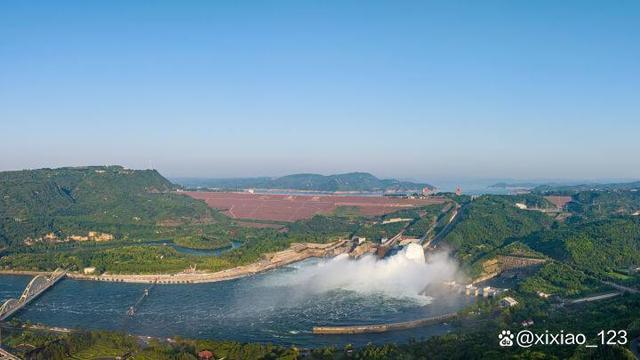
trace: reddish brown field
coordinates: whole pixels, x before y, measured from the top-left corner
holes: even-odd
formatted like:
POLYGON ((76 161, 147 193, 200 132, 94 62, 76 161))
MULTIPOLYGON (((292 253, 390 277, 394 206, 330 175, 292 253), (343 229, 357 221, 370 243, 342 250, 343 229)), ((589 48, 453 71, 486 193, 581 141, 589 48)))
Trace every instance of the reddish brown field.
POLYGON ((230 217, 240 219, 250 219, 280 221, 293 221, 310 218, 317 214, 327 214, 333 212, 337 207, 344 206, 357 207, 361 214, 370 216, 381 215, 408 208, 426 205, 443 203, 445 199, 437 197, 433 197, 426 199, 410 199, 383 197, 317 195, 284 195, 217 192, 185 192, 183 193, 194 198, 203 200, 211 207, 221 210, 230 217))
POLYGON ((552 203, 559 209, 563 209, 566 204, 572 200, 573 199, 569 196, 545 196, 545 199, 552 203))

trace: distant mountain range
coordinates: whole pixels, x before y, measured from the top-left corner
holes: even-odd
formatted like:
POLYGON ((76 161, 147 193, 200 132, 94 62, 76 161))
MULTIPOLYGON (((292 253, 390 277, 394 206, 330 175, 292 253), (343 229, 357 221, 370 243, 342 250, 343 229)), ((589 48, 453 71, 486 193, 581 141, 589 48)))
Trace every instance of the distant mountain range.
POLYGON ((533 188, 540 185, 540 183, 533 183, 527 182, 517 183, 513 183, 499 182, 488 187, 491 188, 498 188, 502 189, 515 188, 533 188))
POLYGON ((548 192, 567 192, 596 191, 621 191, 640 190, 640 181, 633 181, 635 182, 613 183, 603 183, 605 184, 597 183, 588 184, 570 185, 561 185, 553 184, 541 185, 533 188, 533 191, 541 193, 548 192))
POLYGON ((420 191, 424 188, 435 189, 432 185, 424 183, 417 183, 392 179, 380 179, 368 173, 360 172, 326 176, 318 174, 296 174, 275 178, 264 177, 246 178, 209 179, 187 178, 175 179, 174 181, 186 187, 225 189, 245 189, 249 188, 311 191, 334 192, 374 192, 378 191, 391 192, 399 192, 420 191))
POLYGON ((640 190, 640 181, 635 181, 633 182, 599 183, 580 183, 578 182, 568 183, 548 182, 550 183, 532 182, 513 182, 515 183, 500 182, 489 186, 490 188, 513 189, 529 189, 534 192, 540 193, 551 192, 572 192, 572 193, 584 191, 610 191, 614 190, 623 191, 638 189, 640 190))

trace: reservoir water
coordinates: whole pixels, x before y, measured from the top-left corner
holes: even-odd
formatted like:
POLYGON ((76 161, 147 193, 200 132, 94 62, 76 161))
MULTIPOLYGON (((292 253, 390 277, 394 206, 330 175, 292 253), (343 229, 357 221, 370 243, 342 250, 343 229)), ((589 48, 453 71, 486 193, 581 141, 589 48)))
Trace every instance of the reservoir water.
MULTIPOLYGON (((219 283, 179 285, 158 285, 151 289, 150 294, 138 307, 134 316, 127 316, 127 309, 138 300, 148 285, 140 284, 112 283, 65 279, 16 314, 19 320, 48 325, 73 328, 119 330, 134 334, 161 337, 179 336, 191 338, 206 338, 232 340, 244 342, 263 342, 310 347, 333 344, 338 346, 346 344, 363 345, 369 342, 405 342, 412 338, 419 339, 445 333, 451 329, 449 325, 441 324, 390 333, 337 336, 315 335, 311 333, 312 326, 331 326, 406 321, 456 311, 469 304, 473 300, 461 295, 427 298, 419 296, 409 297, 384 293, 363 292, 338 288, 325 291, 307 291, 314 288, 313 277, 303 278, 307 283, 289 283, 288 276, 317 265, 322 260, 312 259, 260 275, 219 283)), ((0 300, 19 296, 31 276, 0 276, 0 300)))

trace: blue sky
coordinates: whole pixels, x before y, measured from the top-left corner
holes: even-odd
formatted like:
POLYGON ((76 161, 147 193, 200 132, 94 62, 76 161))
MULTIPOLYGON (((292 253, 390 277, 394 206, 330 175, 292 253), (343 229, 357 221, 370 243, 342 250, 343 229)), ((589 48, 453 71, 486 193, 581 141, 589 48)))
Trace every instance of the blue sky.
POLYGON ((422 180, 463 178, 570 179, 640 178, 640 3, 636 1, 299 1, 4 1, 0 8, 0 170, 92 164, 120 164, 135 168, 154 167, 169 176, 203 176, 214 177, 280 175, 295 172, 331 173, 368 170, 378 175, 422 180))

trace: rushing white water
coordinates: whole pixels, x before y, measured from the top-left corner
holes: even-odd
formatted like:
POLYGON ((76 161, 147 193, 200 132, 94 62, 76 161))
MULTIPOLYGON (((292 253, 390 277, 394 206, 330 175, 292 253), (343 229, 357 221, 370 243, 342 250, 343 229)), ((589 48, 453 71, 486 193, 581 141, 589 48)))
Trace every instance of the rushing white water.
MULTIPOLYGON (((70 279, 62 281, 16 315, 23 320, 61 327, 121 330, 158 337, 175 336, 229 339, 245 342, 266 342, 302 346, 334 345, 341 346, 349 343, 362 346, 369 342, 402 342, 411 337, 431 336, 445 331, 442 325, 427 326, 406 331, 334 337, 315 336, 310 332, 313 326, 340 326, 358 324, 373 324, 406 321, 457 311, 469 303, 469 298, 462 295, 428 292, 432 297, 419 295, 425 285, 439 282, 453 276, 455 265, 445 254, 425 258, 420 247, 413 245, 381 261, 373 256, 355 260, 342 257, 327 260, 311 259, 283 268, 249 277, 216 283, 165 285, 154 287, 149 298, 142 303, 134 318, 126 315, 127 308, 139 298, 147 284, 135 284, 82 281, 70 279)), ((3 276, 0 280, 0 296, 14 297, 19 295, 31 278, 23 276, 3 276)))
POLYGON ((422 247, 416 244, 410 244, 398 253, 385 259, 379 259, 371 254, 356 260, 351 259, 345 254, 318 263, 314 265, 304 266, 292 272, 267 279, 264 285, 294 287, 306 294, 316 294, 336 290, 342 290, 353 291, 364 295, 381 294, 390 297, 400 297, 426 300, 430 298, 420 295, 426 285, 438 283, 453 278, 457 269, 456 264, 444 253, 435 254, 426 259, 422 247))

